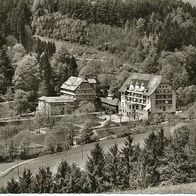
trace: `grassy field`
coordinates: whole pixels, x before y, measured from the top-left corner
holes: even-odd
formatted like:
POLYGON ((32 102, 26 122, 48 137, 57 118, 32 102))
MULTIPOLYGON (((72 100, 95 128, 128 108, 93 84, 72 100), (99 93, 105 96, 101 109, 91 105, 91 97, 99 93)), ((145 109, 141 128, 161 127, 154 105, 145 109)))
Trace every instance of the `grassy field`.
POLYGON ((0 118, 5 118, 10 117, 15 115, 15 112, 12 107, 13 104, 12 103, 7 101, 8 102, 1 102, 0 105, 0 118))
MULTIPOLYGON (((8 146, 11 142, 11 141, 15 142, 13 143, 19 145, 23 142, 29 142, 29 144, 35 144, 44 145, 44 140, 45 142, 46 133, 45 135, 43 134, 35 134, 35 133, 28 130, 23 130, 21 131, 16 135, 12 137, 7 140, 7 142, 8 146)), ((5 144, 5 141, 4 140, 0 140, 0 144, 3 145, 5 144)))
POLYGON ((189 184, 184 184, 174 185, 166 186, 162 186, 151 188, 146 189, 142 190, 130 191, 123 192, 121 193, 130 194, 180 194, 178 193, 183 194, 196 194, 196 183, 191 183, 189 184))
MULTIPOLYGON (((158 125, 154 126, 137 126, 137 127, 130 125, 127 124, 126 126, 113 127, 97 129, 96 131, 99 137, 102 138, 107 137, 111 135, 115 135, 119 137, 122 137, 131 134, 139 134, 152 131, 160 130, 161 128, 162 127, 158 125)), ((172 127, 167 124, 163 126, 164 131, 165 130, 167 130, 171 128, 172 127)), ((165 131, 166 133, 168 132, 166 131, 165 131)), ((166 136, 168 136, 167 134, 166 136)))
MULTIPOLYGON (((89 155, 95 144, 91 143, 92 144, 87 144, 83 146, 83 157, 82 159, 82 154, 81 147, 75 147, 67 151, 53 154, 49 154, 35 159, 30 162, 24 164, 24 165, 20 166, 19 171, 19 172, 21 176, 25 168, 29 168, 33 173, 37 172, 38 168, 48 166, 55 172, 58 165, 61 161, 62 160, 66 160, 70 163, 75 163, 82 168, 86 167, 85 166, 86 160, 89 155)), ((103 140, 99 142, 104 149, 105 153, 109 148, 116 143, 116 145, 117 143, 119 148, 122 148, 124 144, 125 138, 115 138, 117 139, 107 140, 103 140)), ((15 169, 12 171, 7 175, 1 178, 0 179, 0 185, 6 185, 7 181, 11 179, 12 177, 17 178, 17 169, 15 169)), ((141 147, 142 146, 144 145, 144 138, 146 138, 148 134, 149 133, 145 133, 137 135, 136 135, 132 138, 134 138, 134 143, 137 144, 139 143, 141 147)), ((4 164, 0 164, 0 171, 2 169, 1 168, 5 168, 6 163, 4 164)))

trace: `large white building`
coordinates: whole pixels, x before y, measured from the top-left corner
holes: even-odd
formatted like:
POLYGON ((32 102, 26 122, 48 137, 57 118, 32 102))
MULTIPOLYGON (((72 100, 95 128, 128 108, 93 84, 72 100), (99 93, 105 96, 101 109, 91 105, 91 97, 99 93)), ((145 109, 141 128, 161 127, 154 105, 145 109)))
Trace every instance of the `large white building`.
POLYGON ((121 100, 119 108, 119 113, 123 114, 125 116, 129 116, 134 115, 137 113, 141 115, 141 118, 148 118, 149 114, 154 113, 175 113, 176 109, 176 94, 169 82, 161 78, 163 77, 159 75, 141 74, 137 73, 133 73, 125 82, 119 91, 121 92, 121 100))

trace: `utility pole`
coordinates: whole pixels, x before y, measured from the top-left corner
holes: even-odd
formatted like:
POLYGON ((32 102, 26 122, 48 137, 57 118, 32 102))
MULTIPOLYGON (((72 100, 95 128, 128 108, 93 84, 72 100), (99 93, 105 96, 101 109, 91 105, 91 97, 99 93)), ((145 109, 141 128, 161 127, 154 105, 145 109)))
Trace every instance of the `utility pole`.
POLYGON ((19 169, 18 158, 17 159, 17 171, 18 179, 20 177, 19 174, 19 169))
POLYGON ((82 129, 82 134, 81 147, 82 158, 83 160, 83 127, 82 129))

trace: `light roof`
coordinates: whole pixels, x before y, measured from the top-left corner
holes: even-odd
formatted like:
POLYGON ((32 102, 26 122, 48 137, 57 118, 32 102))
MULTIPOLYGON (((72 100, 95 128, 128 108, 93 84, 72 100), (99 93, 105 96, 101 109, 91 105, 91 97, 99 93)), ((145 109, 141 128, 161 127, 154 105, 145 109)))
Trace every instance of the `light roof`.
POLYGON ((137 82, 140 86, 143 82, 145 89, 147 89, 146 93, 145 94, 149 96, 154 92, 161 82, 162 77, 161 75, 145 74, 136 73, 132 73, 124 83, 122 87, 121 87, 119 91, 122 92, 126 92, 127 88, 131 83, 135 84, 137 82))
POLYGON ((67 81, 62 84, 61 88, 62 90, 67 89, 65 90, 75 91, 82 82, 87 82, 91 84, 96 84, 96 80, 94 79, 90 79, 77 77, 71 76, 67 81))
POLYGON ((64 103, 73 102, 74 100, 75 99, 70 99, 70 98, 65 96, 51 97, 41 96, 43 97, 38 98, 39 100, 48 102, 49 103, 64 103))

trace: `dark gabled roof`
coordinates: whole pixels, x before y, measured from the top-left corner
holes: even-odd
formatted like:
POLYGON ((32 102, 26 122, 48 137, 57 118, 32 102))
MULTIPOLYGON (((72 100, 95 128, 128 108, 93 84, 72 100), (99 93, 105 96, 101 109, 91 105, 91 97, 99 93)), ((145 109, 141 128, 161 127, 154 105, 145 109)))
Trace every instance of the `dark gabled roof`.
POLYGON ((114 98, 115 99, 110 99, 102 97, 100 98, 101 100, 101 102, 106 104, 114 106, 118 106, 119 100, 120 99, 114 98))
POLYGON ((91 84, 96 84, 96 80, 94 79, 81 78, 79 77, 71 76, 67 81, 62 84, 61 89, 67 89, 65 90, 75 91, 82 82, 87 82, 91 84))
POLYGON ((144 93, 149 96, 154 92, 161 82, 162 76, 160 75, 144 74, 136 73, 132 73, 126 81, 125 81, 123 85, 119 90, 121 92, 126 92, 132 82, 133 86, 137 83, 140 87, 141 84, 143 84, 145 89, 143 93, 144 93))

